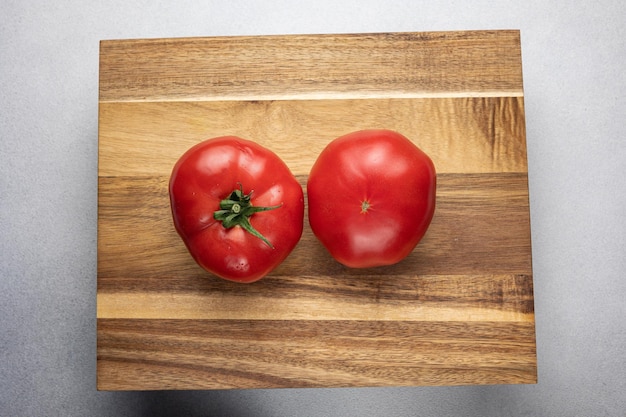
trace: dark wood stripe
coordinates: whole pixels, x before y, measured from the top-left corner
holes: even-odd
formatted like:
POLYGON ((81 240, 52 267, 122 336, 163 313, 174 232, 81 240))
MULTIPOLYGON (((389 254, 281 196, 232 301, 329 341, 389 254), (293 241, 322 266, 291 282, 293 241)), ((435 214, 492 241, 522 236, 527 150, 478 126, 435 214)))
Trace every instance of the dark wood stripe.
POLYGON ((221 96, 259 98, 270 96, 304 96, 308 93, 370 93, 385 94, 418 92, 425 93, 460 92, 489 93, 495 91, 522 92, 521 53, 519 31, 466 31, 456 32, 270 36, 260 37, 228 37, 102 41, 100 45, 99 101, 189 99, 221 96))
MULTIPOLYGON (((438 195, 436 212, 429 231, 413 253, 401 263, 390 267, 358 270, 346 268, 334 261, 313 235, 305 218, 305 228, 301 241, 292 254, 272 275, 277 276, 315 276, 404 275, 531 274, 531 251, 527 177, 525 173, 443 175, 438 176, 438 195)), ((100 177, 99 182, 98 264, 99 289, 106 289, 108 279, 131 278, 172 279, 176 277, 187 277, 193 280, 207 275, 193 261, 173 227, 167 191, 168 177, 100 177)), ((300 177, 301 184, 306 181, 304 177, 300 177)))
POLYGON ((141 378, 143 389, 164 389, 171 385, 180 389, 220 388, 409 385, 451 385, 471 383, 536 383, 534 328, 532 323, 386 322, 224 320, 138 320, 98 319, 98 389, 133 389, 135 378, 141 378))

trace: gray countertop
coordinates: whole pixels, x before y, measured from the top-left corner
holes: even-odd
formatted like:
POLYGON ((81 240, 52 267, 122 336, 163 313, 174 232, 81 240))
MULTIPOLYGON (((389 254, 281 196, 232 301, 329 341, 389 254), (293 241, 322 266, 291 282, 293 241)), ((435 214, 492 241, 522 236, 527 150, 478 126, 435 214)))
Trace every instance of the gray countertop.
POLYGON ((593 2, 480 2, 364 1, 248 2, 233 1, 173 2, 2 2, 0 13, 0 416, 435 416, 626 416, 626 114, 626 2, 605 0, 593 2), (306 389, 149 392, 96 392, 96 321, 95 317, 97 210, 98 66, 99 40, 108 39, 234 35, 462 30, 470 29, 521 29, 530 190, 538 368, 537 385, 338 389, 306 389))

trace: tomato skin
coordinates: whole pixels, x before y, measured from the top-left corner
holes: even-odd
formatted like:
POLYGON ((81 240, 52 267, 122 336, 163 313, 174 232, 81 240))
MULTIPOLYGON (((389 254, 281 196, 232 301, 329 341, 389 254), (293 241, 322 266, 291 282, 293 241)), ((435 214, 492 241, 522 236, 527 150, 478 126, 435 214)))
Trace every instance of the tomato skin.
POLYGON ((182 155, 173 168, 169 186, 171 208, 175 227, 195 261, 204 269, 226 280, 248 283, 256 281, 268 274, 286 258, 299 241, 303 230, 304 200, 302 188, 287 166, 276 154, 254 142, 233 136, 225 136, 207 140, 195 145, 182 155), (220 202, 241 187, 244 194, 250 194, 251 205, 260 207, 281 206, 272 210, 255 213, 249 217, 250 224, 271 243, 272 247, 239 226, 226 229, 222 223, 214 218, 214 213, 220 209, 220 202))
POLYGON ((349 267, 362 268, 395 264, 408 256, 425 234, 434 214, 436 195, 436 173, 434 165, 430 158, 407 138, 396 132, 388 130, 364 130, 347 134, 332 141, 321 153, 311 169, 307 185, 309 223, 315 235, 337 261, 349 267))

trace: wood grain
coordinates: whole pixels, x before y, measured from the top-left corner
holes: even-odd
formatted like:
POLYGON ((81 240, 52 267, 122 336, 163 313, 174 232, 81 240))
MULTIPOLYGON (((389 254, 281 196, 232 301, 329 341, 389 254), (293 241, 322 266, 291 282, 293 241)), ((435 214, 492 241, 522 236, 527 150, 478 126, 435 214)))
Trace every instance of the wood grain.
POLYGON ((527 172, 523 97, 463 97, 459 98, 416 99, 398 98, 331 100, 187 102, 155 102, 101 103, 100 108, 100 147, 99 176, 131 176, 168 174, 176 161, 186 150, 201 140, 230 134, 254 140, 277 153, 287 164, 295 175, 307 175, 319 153, 332 139, 351 131, 374 128, 386 128, 401 132, 431 156, 439 173, 460 172, 464 173, 511 172, 527 172))
POLYGON ((129 320, 99 319, 98 324, 98 342, 99 362, 98 384, 127 390, 136 389, 140 380, 144 389, 211 389, 283 387, 318 387, 323 380, 326 387, 433 385, 532 383, 536 381, 535 364, 534 325, 524 322, 429 322, 280 320, 141 320, 140 324, 129 320))
POLYGON ((518 31, 456 32, 206 38, 102 41, 100 59, 97 321, 97 387, 103 390, 203 389, 536 383, 533 283, 520 40, 518 31), (388 268, 350 269, 335 262, 312 234, 307 222, 301 241, 285 262, 263 280, 248 286, 216 279, 196 265, 173 228, 167 189, 170 172, 177 158, 193 144, 210 137, 233 134, 260 142, 284 159, 305 190, 308 172, 322 148, 338 135, 364 128, 391 128, 406 135, 431 156, 437 168, 437 208, 426 237, 407 259, 388 268))
POLYGON ((100 45, 100 101, 257 100, 319 98, 434 96, 457 96, 522 95, 521 53, 519 31, 498 31, 317 35, 232 37, 129 40, 102 41, 100 45))
MULTIPOLYGON (((437 205, 433 220, 425 237, 411 255, 399 264, 377 269, 349 269, 334 261, 314 236, 305 217, 305 228, 299 244, 281 266, 271 274, 277 276, 350 276, 375 273, 388 276, 405 274, 407 270, 414 274, 453 274, 498 273, 527 274, 531 268, 528 195, 526 174, 501 174, 479 175, 443 174, 438 176, 437 205)), ((99 179, 99 274, 98 289, 102 289, 109 279, 131 276, 142 280, 157 279, 167 285, 167 279, 180 275, 203 278, 207 274, 196 265, 173 228, 168 195, 168 177, 116 177, 99 179)), ((300 177, 303 187, 305 178, 300 177)))

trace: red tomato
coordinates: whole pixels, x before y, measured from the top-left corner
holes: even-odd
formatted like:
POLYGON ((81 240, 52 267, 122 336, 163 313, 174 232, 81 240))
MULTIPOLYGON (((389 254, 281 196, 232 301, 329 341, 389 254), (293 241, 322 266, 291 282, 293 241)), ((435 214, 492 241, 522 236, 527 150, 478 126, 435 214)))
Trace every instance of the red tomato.
POLYGON ((304 201, 302 187, 282 160, 271 151, 251 141, 231 136, 225 136, 204 141, 189 149, 174 166, 169 185, 171 206, 175 227, 195 261, 202 267, 212 273, 227 280, 249 283, 257 280, 268 274, 286 258, 299 241, 303 229, 304 201))
POLYGON ((361 268, 394 264, 405 258, 415 247, 425 234, 433 216, 435 207, 436 181, 435 167, 430 158, 408 139, 399 133, 387 130, 365 130, 348 134, 332 141, 322 152, 312 167, 307 184, 309 221, 313 232, 336 260, 349 267, 361 268))

